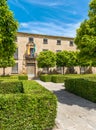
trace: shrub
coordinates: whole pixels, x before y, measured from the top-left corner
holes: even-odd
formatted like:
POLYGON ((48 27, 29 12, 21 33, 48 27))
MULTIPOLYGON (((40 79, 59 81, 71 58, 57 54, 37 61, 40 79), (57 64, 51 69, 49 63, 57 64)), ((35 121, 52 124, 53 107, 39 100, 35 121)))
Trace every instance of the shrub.
POLYGON ((51 82, 52 75, 40 75, 40 80, 44 81, 45 82, 51 82))
POLYGON ((26 75, 18 75, 18 79, 21 80, 28 80, 28 76, 26 75))
POLYGON ((96 103, 96 80, 87 79, 85 78, 86 79, 78 78, 74 78, 70 79, 66 79, 65 82, 65 87, 67 91, 68 89, 68 91, 73 93, 84 98, 94 102, 96 103))
POLYGON ((63 83, 66 77, 63 75, 53 75, 51 81, 55 83, 63 83))
POLYGON ((4 75, 0 76, 0 79, 18 79, 18 75, 7 75, 3 76, 4 75))
POLYGON ((7 82, 1 81, 0 84, 0 94, 4 94, 15 93, 23 93, 24 91, 22 82, 16 81, 11 82, 10 80, 10 82, 6 81, 7 82))
POLYGON ((1 120, 1 124, 0 129, 9 130, 47 130, 52 129, 55 123, 56 112, 57 100, 55 95, 44 88, 40 85, 34 81, 22 81, 24 89, 24 93, 22 94, 0 94, 0 98, 1 114, 0 116, 1 120))

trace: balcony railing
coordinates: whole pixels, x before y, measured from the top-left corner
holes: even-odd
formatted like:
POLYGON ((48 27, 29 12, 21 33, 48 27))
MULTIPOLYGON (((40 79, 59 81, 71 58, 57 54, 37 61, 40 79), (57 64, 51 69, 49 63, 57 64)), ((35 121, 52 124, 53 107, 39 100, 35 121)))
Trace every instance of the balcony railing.
POLYGON ((31 55, 26 54, 25 57, 27 59, 36 59, 37 55, 36 53, 34 54, 29 54, 31 55))

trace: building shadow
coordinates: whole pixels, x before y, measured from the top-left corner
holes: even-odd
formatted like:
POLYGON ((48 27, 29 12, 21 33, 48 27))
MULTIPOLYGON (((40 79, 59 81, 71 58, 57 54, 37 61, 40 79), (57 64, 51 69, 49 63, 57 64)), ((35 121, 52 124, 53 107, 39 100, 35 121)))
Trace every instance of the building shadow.
POLYGON ((77 105, 81 107, 83 107, 90 110, 91 109, 92 109, 96 110, 96 103, 94 103, 83 98, 73 94, 69 92, 64 89, 60 89, 62 90, 54 91, 52 92, 57 96, 58 100, 58 102, 63 103, 61 104, 66 104, 72 106, 73 105, 77 105))

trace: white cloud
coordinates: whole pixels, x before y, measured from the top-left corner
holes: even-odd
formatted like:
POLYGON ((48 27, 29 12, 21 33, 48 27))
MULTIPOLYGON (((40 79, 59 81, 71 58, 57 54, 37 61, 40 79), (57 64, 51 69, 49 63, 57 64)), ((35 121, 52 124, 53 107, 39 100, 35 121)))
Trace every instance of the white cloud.
POLYGON ((75 37, 76 33, 76 29, 80 26, 80 22, 78 23, 68 24, 64 23, 60 25, 58 23, 58 25, 52 22, 30 22, 26 23, 22 22, 24 23, 20 23, 20 27, 19 31, 24 32, 34 33, 39 34, 53 35, 64 36, 71 37, 75 37))

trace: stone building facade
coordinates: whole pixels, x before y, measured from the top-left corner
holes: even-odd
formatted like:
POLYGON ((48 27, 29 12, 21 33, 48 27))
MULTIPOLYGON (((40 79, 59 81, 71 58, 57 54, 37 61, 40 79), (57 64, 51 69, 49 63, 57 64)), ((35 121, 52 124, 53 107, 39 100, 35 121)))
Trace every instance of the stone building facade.
MULTIPOLYGON (((34 77, 37 76, 39 70, 41 70, 37 67, 37 63, 36 58, 38 54, 42 51, 50 50, 54 52, 63 51, 63 50, 72 51, 76 51, 76 46, 73 41, 74 39, 69 37, 53 36, 37 34, 33 34, 27 33, 18 32, 17 35, 16 42, 17 46, 16 53, 15 52, 14 57, 16 61, 16 63, 14 67, 10 67, 6 68, 6 74, 26 74, 30 75, 34 77)), ((80 73, 78 68, 79 67, 75 68, 78 73, 80 73)), ((0 74, 2 74, 3 69, 0 69, 0 74)))

